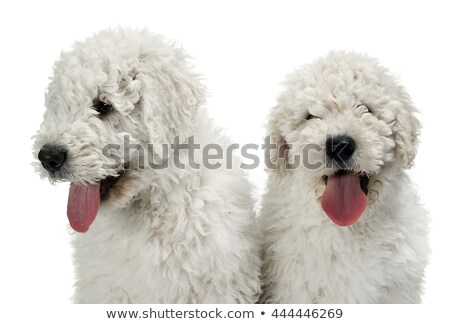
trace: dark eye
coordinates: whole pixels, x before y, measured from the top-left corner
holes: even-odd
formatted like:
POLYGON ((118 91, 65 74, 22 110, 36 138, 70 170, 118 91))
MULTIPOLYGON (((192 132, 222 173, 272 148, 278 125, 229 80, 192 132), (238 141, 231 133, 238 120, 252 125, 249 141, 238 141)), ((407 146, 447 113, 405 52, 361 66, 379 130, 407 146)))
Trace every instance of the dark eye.
POLYGON ((307 120, 315 119, 318 118, 318 117, 311 114, 307 114, 305 118, 307 120))
POLYGON ((113 110, 115 110, 114 109, 113 105, 110 104, 102 101, 98 99, 94 99, 91 107, 101 114, 105 114, 113 110))

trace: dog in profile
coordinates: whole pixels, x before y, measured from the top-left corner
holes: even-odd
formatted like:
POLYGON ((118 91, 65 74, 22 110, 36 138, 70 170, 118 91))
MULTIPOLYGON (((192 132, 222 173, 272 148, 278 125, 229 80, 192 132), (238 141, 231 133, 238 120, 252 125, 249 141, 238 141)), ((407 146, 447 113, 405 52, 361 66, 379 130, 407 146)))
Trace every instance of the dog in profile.
POLYGON ((405 170, 412 166, 416 151, 420 125, 414 114, 415 109, 404 89, 396 81, 376 60, 364 55, 345 52, 332 52, 327 56, 297 70, 288 76, 284 84, 285 89, 269 117, 268 130, 272 142, 277 144, 277 149, 268 153, 273 166, 269 171, 268 190, 263 198, 261 219, 264 233, 262 278, 264 291, 260 302, 271 303, 420 303, 422 294, 424 271, 428 261, 429 249, 427 235, 428 217, 405 170))
POLYGON ((171 149, 187 144, 192 137, 196 144, 216 143, 225 146, 228 141, 213 125, 201 107, 205 100, 205 91, 197 76, 191 69, 185 53, 175 45, 144 30, 117 29, 102 31, 82 42, 76 43, 71 51, 63 53, 56 65, 46 96, 46 114, 35 141, 34 151, 38 173, 54 182, 67 181, 71 183, 68 200, 67 214, 71 226, 76 232, 73 239, 76 280, 75 303, 254 303, 260 295, 260 263, 258 233, 252 209, 251 188, 239 167, 239 160, 235 156, 232 168, 207 169, 201 162, 202 152, 171 149))

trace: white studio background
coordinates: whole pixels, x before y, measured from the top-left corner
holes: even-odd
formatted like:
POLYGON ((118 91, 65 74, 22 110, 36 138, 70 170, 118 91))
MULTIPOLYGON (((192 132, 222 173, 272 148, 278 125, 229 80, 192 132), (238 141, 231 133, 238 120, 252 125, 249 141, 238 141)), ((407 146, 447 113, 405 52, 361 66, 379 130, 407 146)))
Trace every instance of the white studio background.
MULTIPOLYGON (((308 1, 83 1, 16 1, 2 4, 0 16, 0 59, 1 123, 1 202, 2 232, 0 236, 2 304, 28 303, 54 305, 67 304, 72 293, 73 274, 70 255, 68 222, 65 215, 68 189, 67 183, 53 186, 37 177, 31 166, 31 137, 39 127, 44 110, 44 94, 53 63, 62 50, 67 50, 75 40, 81 40, 100 29, 119 26, 145 27, 170 39, 179 41, 192 56, 197 71, 203 75, 209 91, 208 106, 217 123, 227 129, 233 140, 239 143, 262 143, 265 118, 279 91, 279 84, 287 73, 332 49, 356 50, 376 57, 399 77, 422 113, 423 129, 422 142, 412 175, 432 216, 431 239, 433 253, 427 273, 425 304, 444 305, 450 285, 447 247, 450 243, 448 201, 448 173, 445 165, 448 154, 449 93, 450 57, 449 40, 450 22, 444 1, 308 1)), ((265 178, 262 164, 259 169, 249 173, 261 194, 265 178)))

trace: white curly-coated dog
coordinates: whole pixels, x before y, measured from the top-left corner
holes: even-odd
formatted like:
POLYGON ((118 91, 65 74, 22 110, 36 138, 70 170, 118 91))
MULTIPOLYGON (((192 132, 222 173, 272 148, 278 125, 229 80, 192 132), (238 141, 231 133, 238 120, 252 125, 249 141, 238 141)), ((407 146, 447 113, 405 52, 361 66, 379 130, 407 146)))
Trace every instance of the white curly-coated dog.
POLYGON ((100 32, 82 42, 76 43, 71 51, 63 53, 56 65, 46 96, 46 112, 35 142, 34 152, 39 173, 53 182, 71 181, 67 213, 72 228, 76 231, 73 238, 76 287, 74 301, 80 303, 253 303, 258 299, 260 291, 260 263, 257 228, 252 210, 251 188, 239 167, 239 159, 235 157, 231 168, 207 169, 201 162, 200 151, 175 150, 171 145, 165 153, 164 145, 176 143, 175 147, 181 147, 193 135, 196 144, 218 143, 224 147, 228 140, 214 127, 200 106, 205 100, 205 90, 192 70, 182 49, 144 30, 119 29, 100 32), (120 163, 113 163, 114 156, 120 163))
POLYGON ((428 217, 405 170, 411 167, 415 156, 420 124, 414 115, 415 109, 405 91, 387 71, 376 60, 364 55, 346 52, 332 52, 327 56, 297 70, 288 76, 284 85, 285 89, 269 117, 268 133, 277 144, 278 150, 272 150, 269 156, 275 167, 269 170, 269 184, 262 205, 262 217, 264 240, 262 277, 264 291, 260 302, 273 303, 417 303, 421 301, 424 274, 429 252, 427 237, 428 217))

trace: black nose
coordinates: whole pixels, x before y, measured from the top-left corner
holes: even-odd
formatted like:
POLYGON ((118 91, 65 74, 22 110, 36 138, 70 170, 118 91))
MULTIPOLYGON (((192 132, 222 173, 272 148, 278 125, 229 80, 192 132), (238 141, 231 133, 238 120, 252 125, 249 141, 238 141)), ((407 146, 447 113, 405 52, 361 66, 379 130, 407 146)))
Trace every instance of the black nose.
POLYGON ((38 157, 42 164, 45 169, 49 171, 58 171, 62 166, 66 160, 67 155, 67 151, 61 147, 49 146, 43 146, 39 152, 38 157))
POLYGON ((339 136, 332 136, 327 139, 326 144, 326 153, 328 158, 333 161, 337 163, 339 166, 344 167, 345 163, 349 161, 355 151, 356 147, 355 141, 351 137, 343 135, 339 136))

